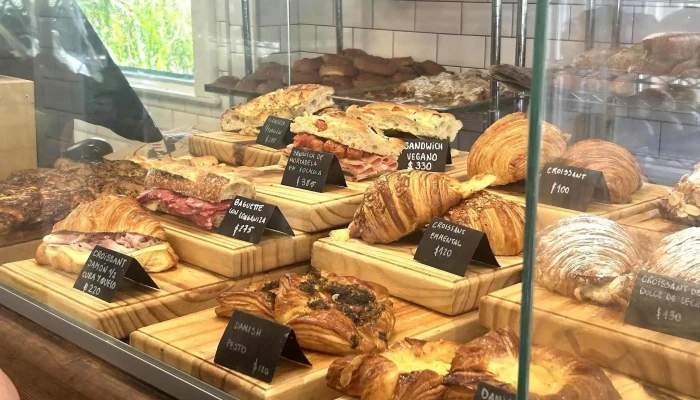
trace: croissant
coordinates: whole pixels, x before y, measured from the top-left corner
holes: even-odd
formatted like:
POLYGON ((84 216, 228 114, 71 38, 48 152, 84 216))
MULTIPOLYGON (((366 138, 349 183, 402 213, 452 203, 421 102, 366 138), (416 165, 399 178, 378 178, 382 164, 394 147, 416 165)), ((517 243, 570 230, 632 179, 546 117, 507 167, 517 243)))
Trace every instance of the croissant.
POLYGON ((617 223, 605 218, 582 214, 577 216, 566 218, 544 229, 540 234, 536 249, 535 272, 535 282, 551 291, 583 301, 589 301, 603 305, 625 305, 630 295, 629 284, 642 264, 642 257, 629 234, 617 223))
POLYGON ((695 166, 693 173, 684 175, 674 187, 672 191, 661 200, 659 207, 660 214, 665 218, 684 224, 694 226, 700 226, 700 163, 695 166))
POLYGON ((404 400, 442 400, 447 387, 442 384, 443 376, 449 372, 452 360, 459 346, 457 343, 442 340, 428 342, 416 339, 407 338, 394 344, 386 351, 380 354, 347 356, 333 362, 327 371, 326 380, 329 387, 346 395, 357 396, 364 400, 381 399, 404 400))
POLYGON ((564 163, 569 166, 601 171, 604 175, 612 203, 631 203, 631 195, 642 186, 643 182, 641 169, 635 157, 624 148, 614 143, 597 139, 587 139, 576 143, 567 149, 564 163))
POLYGON ((695 227, 685 229, 667 236, 661 241, 659 246, 656 251, 652 254, 644 269, 649 272, 669 277, 688 281, 696 283, 700 283, 700 259, 697 254, 700 254, 700 228, 695 227))
MULTIPOLYGON (((512 331, 505 329, 495 329, 458 349, 449 374, 443 379, 443 385, 447 387, 445 398, 451 400, 474 400, 477 386, 480 381, 513 392, 517 392, 519 347, 518 339, 512 331)), ((555 349, 536 346, 532 346, 531 353, 529 389, 529 399, 538 400, 570 399, 575 400, 619 400, 621 397, 603 370, 595 364, 577 356, 555 349)))
POLYGON ((445 174, 411 170, 384 174, 367 188, 361 205, 356 212, 349 228, 350 237, 360 238, 369 243, 390 243, 412 233, 429 222, 433 217, 440 216, 461 200, 486 187, 495 180, 493 176, 485 175, 476 176, 466 183, 460 183, 455 179, 445 174))
POLYGON ((519 254, 523 251, 525 215, 524 207, 517 203, 489 193, 483 190, 477 192, 449 210, 442 218, 467 227, 484 232, 487 237, 494 255, 501 256, 511 256, 519 254))
POLYGON ((288 326, 294 329, 297 339, 303 348, 339 355, 380 352, 386 349, 388 340, 393 331, 395 322, 392 303, 385 288, 377 284, 313 269, 304 276, 288 274, 278 279, 271 279, 253 284, 243 291, 223 293, 218 299, 220 306, 216 308, 216 314, 220 317, 230 318, 235 310, 241 310, 288 326))
MULTIPOLYGON (((468 173, 470 177, 485 173, 496 175, 496 180, 492 185, 503 185, 525 179, 526 173, 528 142, 528 121, 524 113, 518 112, 509 115, 497 121, 486 130, 473 144, 468 155, 468 173)), ((566 139, 558 127, 544 121, 542 125, 541 153, 540 168, 546 163, 557 161, 564 156, 566 149, 566 139)))

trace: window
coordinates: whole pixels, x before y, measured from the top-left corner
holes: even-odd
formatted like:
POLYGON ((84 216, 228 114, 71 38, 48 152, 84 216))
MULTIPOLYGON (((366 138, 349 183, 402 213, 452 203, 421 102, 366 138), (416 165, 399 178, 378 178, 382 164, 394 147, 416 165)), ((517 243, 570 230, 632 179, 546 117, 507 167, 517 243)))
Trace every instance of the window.
POLYGON ((77 0, 83 11, 116 62, 123 70, 192 80, 194 75, 194 61, 191 0, 77 0))

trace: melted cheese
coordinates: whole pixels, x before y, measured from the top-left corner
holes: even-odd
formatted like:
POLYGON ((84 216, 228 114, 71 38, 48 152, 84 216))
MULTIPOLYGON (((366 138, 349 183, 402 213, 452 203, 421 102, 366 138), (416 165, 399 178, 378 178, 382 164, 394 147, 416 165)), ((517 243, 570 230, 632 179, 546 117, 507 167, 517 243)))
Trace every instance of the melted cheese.
POLYGON ((416 358, 413 354, 409 354, 404 352, 397 354, 389 353, 382 356, 388 359, 396 364, 399 370, 399 373, 407 373, 415 371, 431 370, 441 375, 446 375, 449 371, 451 367, 451 364, 437 360, 432 360, 416 358))
MULTIPOLYGON (((557 393, 561 388, 561 383, 563 378, 558 371, 554 371, 540 365, 530 364, 530 379, 529 386, 530 392, 545 395, 557 393)), ((510 384, 517 388, 518 376, 518 364, 517 359, 500 359, 491 361, 488 366, 487 370, 496 375, 499 381, 510 384)))

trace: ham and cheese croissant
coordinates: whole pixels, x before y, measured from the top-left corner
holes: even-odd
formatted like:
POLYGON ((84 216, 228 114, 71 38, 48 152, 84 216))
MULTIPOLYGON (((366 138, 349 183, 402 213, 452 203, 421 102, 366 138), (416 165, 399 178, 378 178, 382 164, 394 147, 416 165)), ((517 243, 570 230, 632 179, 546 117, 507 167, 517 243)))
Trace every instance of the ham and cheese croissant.
POLYGON ((350 237, 361 238, 368 243, 390 243, 410 234, 428 223, 434 217, 443 215, 446 211, 474 193, 489 186, 496 178, 492 175, 484 175, 476 176, 466 183, 461 183, 449 175, 422 171, 402 171, 383 175, 366 190, 362 204, 355 214, 349 228, 350 237))

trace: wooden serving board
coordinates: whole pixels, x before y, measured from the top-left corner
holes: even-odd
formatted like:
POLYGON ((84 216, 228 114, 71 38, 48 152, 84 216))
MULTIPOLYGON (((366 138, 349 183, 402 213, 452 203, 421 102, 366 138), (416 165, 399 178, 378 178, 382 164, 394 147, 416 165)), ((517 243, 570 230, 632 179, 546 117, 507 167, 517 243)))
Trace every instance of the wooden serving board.
MULTIPOLYGON (((552 293, 542 288, 536 288, 534 299, 532 344, 551 346, 582 356, 603 367, 650 382, 662 387, 695 397, 700 397, 700 343, 624 324, 624 314, 618 311, 581 302, 552 293)), ((521 285, 516 285, 490 294, 482 299, 479 312, 481 324, 488 328, 508 327, 519 330, 520 316, 521 285)))
POLYGON ((502 268, 495 269, 471 264, 464 278, 417 262, 413 258, 419 239, 414 236, 392 244, 368 244, 358 238, 341 241, 330 238, 321 239, 314 244, 312 260, 312 265, 319 269, 326 269, 342 275, 352 275, 364 280, 379 282, 386 287, 392 295, 449 315, 460 314, 477 308, 479 299, 487 293, 521 282, 522 256, 502 256, 496 257, 502 268))
POLYGON ((212 132, 193 135, 189 140, 189 150, 192 155, 197 156, 204 156, 211 155, 221 162, 235 166, 240 166, 259 167, 263 166, 274 165, 278 163, 282 154, 280 150, 276 150, 265 146, 256 144, 257 137, 241 135, 237 133, 227 132, 212 132))
MULTIPOLYGON (((292 228, 306 232, 318 232, 337 227, 344 226, 350 223, 356 210, 361 204, 366 189, 375 179, 358 182, 347 182, 348 187, 326 186, 323 193, 318 193, 286 186, 280 184, 284 170, 283 166, 269 166, 260 168, 237 170, 239 176, 254 182, 256 191, 256 199, 265 202, 278 206, 286 218, 292 228)), ((453 158, 453 164, 447 167, 446 173, 461 181, 466 179, 467 156, 461 155, 453 158)))
POLYGON ((626 226, 631 226, 642 229, 656 232, 660 232, 668 235, 679 231, 688 228, 688 226, 671 221, 666 219, 661 216, 657 208, 655 208, 645 212, 618 220, 617 222, 626 226))
MULTIPOLYGON (((632 201, 628 204, 613 204, 591 203, 585 213, 604 217, 615 221, 642 213, 656 208, 655 201, 666 195, 670 191, 669 187, 653 184, 645 183, 641 188, 632 194, 632 201)), ((564 218, 580 214, 583 212, 561 208, 539 203, 538 206, 538 229, 543 228, 564 218)), ((489 191, 525 205, 525 189, 523 183, 515 183, 507 185, 487 188, 488 192, 489 191)))
MULTIPOLYGON (((191 315, 141 329, 131 334, 130 342, 132 346, 238 398, 250 400, 267 399, 284 400, 293 399, 318 400, 334 399, 340 395, 326 386, 325 377, 328 367, 338 356, 311 351, 304 351, 314 367, 305 367, 282 359, 272 382, 268 384, 217 365, 213 362, 217 345, 229 320, 216 317, 214 310, 210 309, 191 315)), ((408 337, 424 339, 443 339, 465 342, 485 333, 478 325, 478 318, 475 313, 467 314, 456 317, 448 317, 397 299, 393 299, 396 318, 395 331, 390 340, 390 344, 408 337)))
MULTIPOLYGON (((265 278, 265 274, 247 278, 231 280, 187 264, 180 264, 175 268, 165 272, 149 274, 161 290, 156 290, 124 280, 124 286, 119 289, 112 303, 108 303, 73 288, 77 275, 52 269, 38 265, 34 260, 25 260, 0 266, 0 281, 90 326, 117 338, 126 338, 132 332, 142 327, 203 310, 217 305, 216 297, 225 291, 242 289, 252 282, 265 278)), ((275 270, 269 274, 274 276, 289 272, 303 271, 309 267, 308 263, 275 270)))
POLYGON ((328 232, 323 232, 310 234, 295 230, 295 236, 289 236, 271 231, 266 231, 258 245, 224 236, 212 231, 208 231, 198 227, 184 219, 161 213, 157 213, 157 218, 165 228, 168 241, 182 261, 230 278, 237 278, 270 271, 277 268, 296 263, 310 260, 312 246, 315 241, 323 237, 327 236, 328 232))

